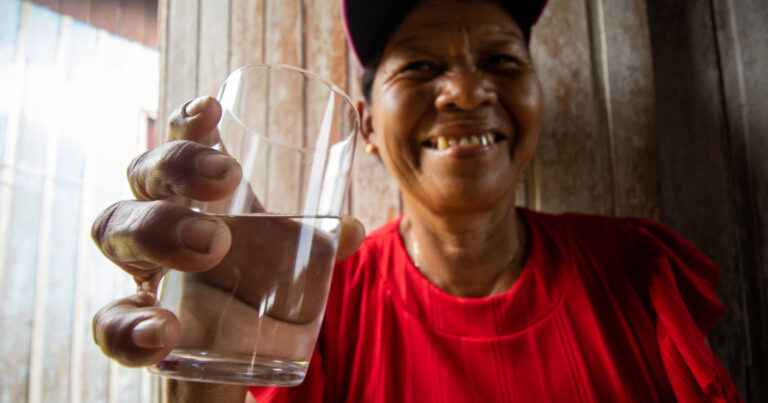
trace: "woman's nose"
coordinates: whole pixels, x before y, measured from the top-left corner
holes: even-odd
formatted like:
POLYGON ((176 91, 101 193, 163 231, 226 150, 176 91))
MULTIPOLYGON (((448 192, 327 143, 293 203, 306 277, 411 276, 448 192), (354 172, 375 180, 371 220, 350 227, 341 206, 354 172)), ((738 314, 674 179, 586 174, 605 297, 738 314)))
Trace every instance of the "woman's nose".
POLYGON ((457 71, 445 75, 441 81, 438 94, 435 100, 435 105, 438 109, 449 108, 454 108, 466 110, 471 110, 483 105, 489 105, 497 102, 497 94, 493 84, 481 71, 457 71))

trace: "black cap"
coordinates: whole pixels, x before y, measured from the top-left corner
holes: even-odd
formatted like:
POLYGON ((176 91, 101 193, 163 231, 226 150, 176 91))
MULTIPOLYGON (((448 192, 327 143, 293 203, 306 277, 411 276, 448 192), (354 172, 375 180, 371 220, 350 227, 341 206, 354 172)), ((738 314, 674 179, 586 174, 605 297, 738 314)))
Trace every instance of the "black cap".
MULTIPOLYGON (((379 53, 389 37, 413 7, 417 4, 419 0, 342 0, 342 6, 343 20, 348 41, 359 63, 363 66, 379 53)), ((499 4, 506 9, 520 26, 527 38, 531 27, 538 20, 548 0, 500 0, 499 4)))

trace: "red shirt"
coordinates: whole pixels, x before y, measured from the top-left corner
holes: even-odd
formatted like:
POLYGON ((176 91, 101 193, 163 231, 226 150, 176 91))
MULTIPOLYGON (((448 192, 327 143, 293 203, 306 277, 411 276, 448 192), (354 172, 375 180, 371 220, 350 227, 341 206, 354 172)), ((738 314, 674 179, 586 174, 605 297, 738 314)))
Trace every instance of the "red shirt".
POLYGON ((742 400, 725 369, 704 342, 704 337, 722 315, 724 308, 714 295, 717 268, 695 247, 666 228, 650 220, 609 218, 574 214, 549 215, 521 209, 531 235, 524 271, 509 292, 486 298, 457 298, 437 288, 419 272, 408 256, 398 231, 399 220, 388 223, 368 236, 356 254, 336 265, 322 331, 304 383, 294 388, 251 388, 259 402, 435 402, 706 401, 738 401, 742 400))

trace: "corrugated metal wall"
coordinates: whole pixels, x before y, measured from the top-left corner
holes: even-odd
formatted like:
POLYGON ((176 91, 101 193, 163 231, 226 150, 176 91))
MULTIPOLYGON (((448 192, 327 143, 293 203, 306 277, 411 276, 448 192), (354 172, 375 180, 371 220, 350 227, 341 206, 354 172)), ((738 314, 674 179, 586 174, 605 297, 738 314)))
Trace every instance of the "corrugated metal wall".
POLYGON ((126 165, 146 145, 147 121, 157 110, 158 52, 39 6, 16 0, 0 0, 0 302, 0 402, 147 402, 149 394, 148 376, 142 370, 122 368, 106 359, 92 341, 90 323, 96 310, 116 297, 130 293, 136 286, 101 255, 90 239, 90 226, 97 213, 113 202, 130 196, 124 175, 126 165))
MULTIPOLYGON (((552 0, 535 30, 531 47, 545 93, 544 127, 537 154, 519 190, 518 203, 546 212, 574 211, 623 216, 640 216, 658 219, 691 240, 722 268, 718 292, 729 311, 710 336, 711 347, 722 360, 746 398, 756 401, 768 400, 763 383, 768 377, 768 317, 768 157, 768 103, 763 96, 768 93, 768 24, 768 10, 761 0, 582 0, 552 0)), ((160 116, 199 94, 216 94, 216 88, 229 71, 246 64, 266 62, 294 64, 318 72, 360 99, 357 65, 345 47, 338 0, 161 0, 159 42, 162 57, 160 116)), ((401 213, 397 186, 380 161, 358 149, 347 210, 362 220, 369 230, 401 213)))

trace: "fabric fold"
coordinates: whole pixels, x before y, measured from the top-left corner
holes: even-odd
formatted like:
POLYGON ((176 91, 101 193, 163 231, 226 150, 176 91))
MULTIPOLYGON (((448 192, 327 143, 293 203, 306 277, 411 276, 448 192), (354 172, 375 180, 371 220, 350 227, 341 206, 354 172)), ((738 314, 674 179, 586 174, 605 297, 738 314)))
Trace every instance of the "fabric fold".
POLYGON ((656 332, 662 359, 674 392, 680 402, 725 402, 742 401, 737 391, 726 388, 720 378, 725 369, 705 342, 706 335, 723 315, 725 311, 724 305, 718 300, 715 292, 718 267, 686 240, 664 227, 650 220, 634 220, 638 244, 648 266, 650 283, 649 294, 652 305, 658 316, 656 332))

